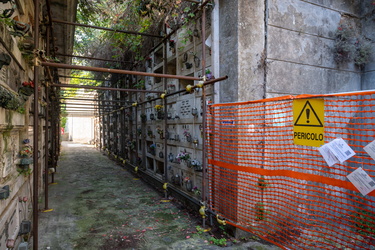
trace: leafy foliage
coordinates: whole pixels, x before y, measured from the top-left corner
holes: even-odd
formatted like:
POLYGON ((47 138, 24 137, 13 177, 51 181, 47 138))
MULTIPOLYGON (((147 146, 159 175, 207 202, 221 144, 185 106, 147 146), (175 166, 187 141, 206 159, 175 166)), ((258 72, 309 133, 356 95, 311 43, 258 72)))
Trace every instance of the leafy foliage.
POLYGON ((343 63, 353 61, 356 65, 361 67, 368 62, 370 57, 372 48, 370 42, 356 34, 355 30, 354 28, 344 24, 342 24, 336 29, 335 40, 335 45, 334 50, 335 58, 334 58, 337 63, 343 63))
MULTIPOLYGON (((77 21, 81 23, 119 30, 149 33, 160 35, 163 30, 164 24, 172 28, 183 23, 192 14, 190 11, 193 4, 188 2, 177 0, 110 0, 106 1, 86 0, 79 0, 78 6, 77 21)), ((150 48, 159 40, 153 41, 154 38, 146 38, 143 36, 131 34, 93 29, 82 27, 76 27, 76 33, 75 52, 80 55, 93 56, 104 58, 125 59, 134 61, 143 60, 145 49, 145 43, 150 48)), ((110 65, 116 68, 123 65, 110 65)), ((98 66, 103 66, 101 62, 97 62, 98 66)))

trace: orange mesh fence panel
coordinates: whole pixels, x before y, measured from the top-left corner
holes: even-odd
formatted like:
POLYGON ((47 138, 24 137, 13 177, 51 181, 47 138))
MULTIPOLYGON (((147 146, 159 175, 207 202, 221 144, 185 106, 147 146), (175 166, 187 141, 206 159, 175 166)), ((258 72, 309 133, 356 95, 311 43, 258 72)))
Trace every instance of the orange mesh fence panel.
MULTIPOLYGON (((290 96, 243 103, 217 104, 209 106, 208 115, 208 130, 207 135, 209 190, 209 208, 226 219, 230 224, 254 234, 285 249, 368 249, 375 244, 375 191, 363 196, 346 176, 361 166, 371 178, 375 178, 375 162, 363 148, 375 139, 375 92, 359 92, 348 94, 309 96, 290 96), (323 99, 324 117, 321 122, 324 126, 324 144, 341 137, 357 154, 347 160, 329 167, 316 146, 294 145, 294 133, 293 104, 294 100, 315 99, 323 99)), ((310 135, 311 140, 317 140, 316 136, 310 135)), ((302 115, 308 115, 305 109, 302 115)), ((315 115, 312 109, 309 115, 315 115)))

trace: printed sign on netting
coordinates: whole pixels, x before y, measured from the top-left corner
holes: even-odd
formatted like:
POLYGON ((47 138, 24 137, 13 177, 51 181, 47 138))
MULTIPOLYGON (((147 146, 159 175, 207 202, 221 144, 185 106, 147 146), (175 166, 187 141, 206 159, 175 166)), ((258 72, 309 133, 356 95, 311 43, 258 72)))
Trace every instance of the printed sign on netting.
POLYGON ((319 147, 324 144, 324 99, 298 99, 293 101, 293 122, 294 126, 293 132, 294 144, 301 145, 311 146, 315 147, 319 147))

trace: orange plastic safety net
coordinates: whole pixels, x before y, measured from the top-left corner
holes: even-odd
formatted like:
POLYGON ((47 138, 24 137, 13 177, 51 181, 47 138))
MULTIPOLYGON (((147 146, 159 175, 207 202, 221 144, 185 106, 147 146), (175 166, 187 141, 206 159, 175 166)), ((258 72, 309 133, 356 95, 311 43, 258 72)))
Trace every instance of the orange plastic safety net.
POLYGON ((369 191, 364 196, 355 185, 362 185, 369 189, 375 187, 375 182, 370 179, 364 179, 366 174, 375 180, 375 161, 364 147, 375 140, 375 92, 358 92, 348 94, 309 96, 289 96, 242 103, 234 103, 210 105, 208 109, 208 130, 207 135, 209 191, 208 206, 212 211, 226 219, 228 223, 286 249, 368 249, 375 244, 375 192, 369 191), (356 154, 351 157, 349 151, 328 151, 329 160, 336 161, 333 165, 324 159, 317 144, 327 144, 340 137, 356 154), (347 176, 356 170, 363 170, 353 183, 347 176), (340 152, 342 157, 350 155, 348 159, 338 161, 340 152))

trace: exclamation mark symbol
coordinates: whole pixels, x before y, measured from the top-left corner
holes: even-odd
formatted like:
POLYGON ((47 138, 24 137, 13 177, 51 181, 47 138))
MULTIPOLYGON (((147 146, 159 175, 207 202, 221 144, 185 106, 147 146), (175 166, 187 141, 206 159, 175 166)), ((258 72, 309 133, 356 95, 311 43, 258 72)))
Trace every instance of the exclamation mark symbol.
POLYGON ((310 121, 309 122, 310 113, 310 109, 306 109, 306 113, 307 121, 305 122, 309 123, 310 121))

